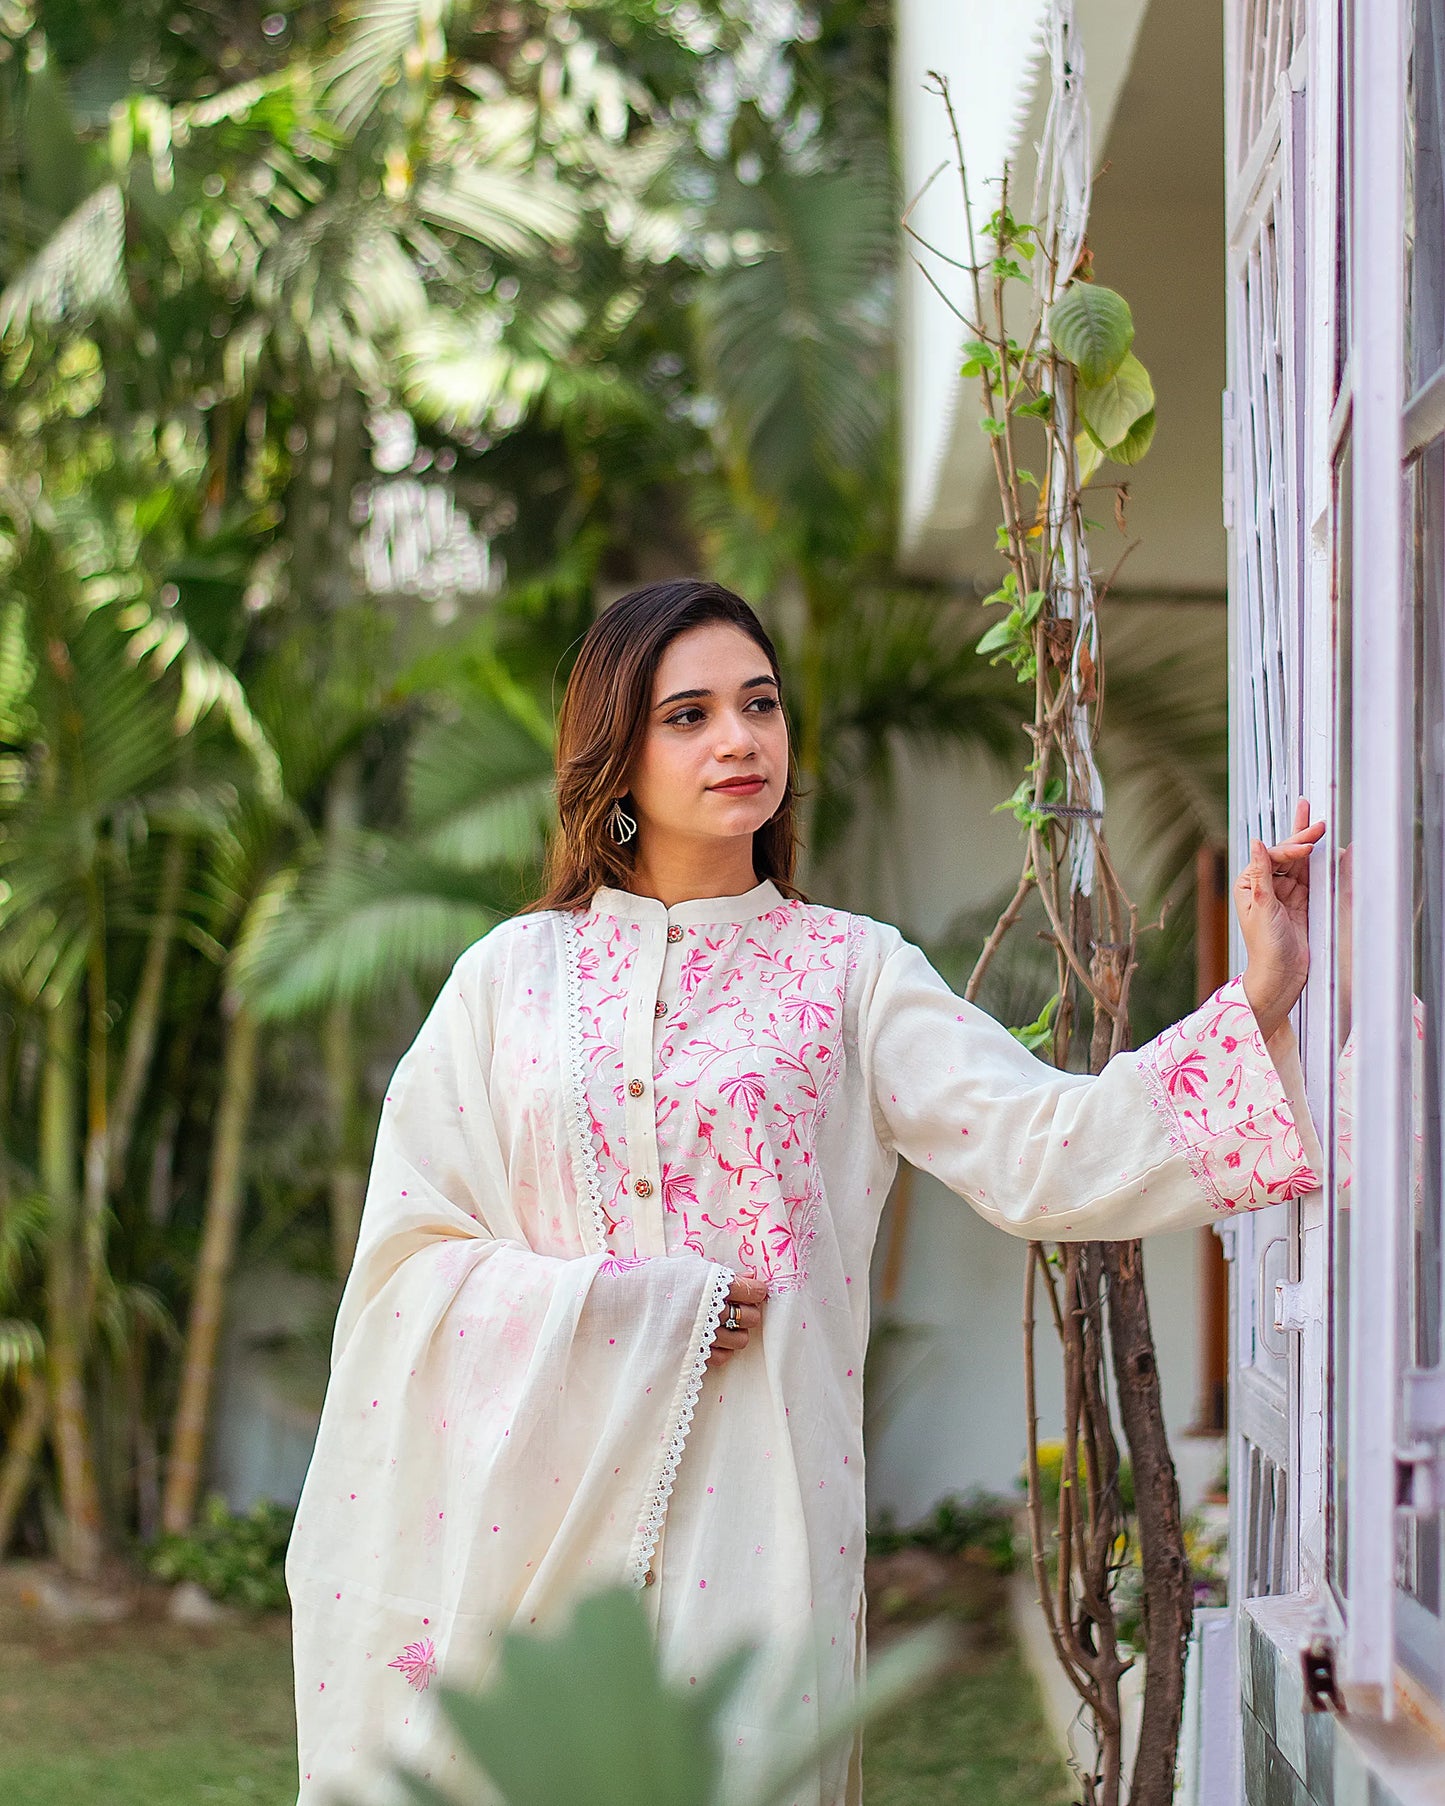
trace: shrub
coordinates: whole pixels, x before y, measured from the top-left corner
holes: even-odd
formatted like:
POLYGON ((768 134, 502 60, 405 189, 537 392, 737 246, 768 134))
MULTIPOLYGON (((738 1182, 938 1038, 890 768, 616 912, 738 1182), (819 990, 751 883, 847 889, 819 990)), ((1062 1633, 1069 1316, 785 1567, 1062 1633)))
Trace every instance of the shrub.
POLYGON ((194 1581, 214 1599, 235 1602, 257 1611, 284 1609, 288 1603, 283 1564, 295 1512, 272 1501, 260 1501, 244 1514, 231 1513, 224 1500, 215 1495, 206 1500, 196 1527, 186 1535, 166 1535, 157 1542, 147 1564, 154 1575, 169 1582, 194 1581))

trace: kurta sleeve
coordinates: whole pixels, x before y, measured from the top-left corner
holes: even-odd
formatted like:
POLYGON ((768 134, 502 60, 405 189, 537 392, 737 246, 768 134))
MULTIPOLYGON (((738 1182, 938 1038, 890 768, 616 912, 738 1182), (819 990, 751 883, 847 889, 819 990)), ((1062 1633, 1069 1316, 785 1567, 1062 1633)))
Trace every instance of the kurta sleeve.
POLYGON ((1029 1053, 1003 1025, 954 993, 920 950, 901 938, 879 963, 860 1013, 859 1050, 877 1133, 883 1145, 940 1180, 1004 1230, 1035 1240, 1111 1240, 1212 1222, 1224 1213, 1285 1201, 1319 1186, 1323 1162, 1304 1098, 1293 1032, 1286 1025, 1266 1044, 1239 978, 1233 978, 1196 1010, 1145 1046, 1116 1055, 1096 1077, 1059 1071, 1029 1053))

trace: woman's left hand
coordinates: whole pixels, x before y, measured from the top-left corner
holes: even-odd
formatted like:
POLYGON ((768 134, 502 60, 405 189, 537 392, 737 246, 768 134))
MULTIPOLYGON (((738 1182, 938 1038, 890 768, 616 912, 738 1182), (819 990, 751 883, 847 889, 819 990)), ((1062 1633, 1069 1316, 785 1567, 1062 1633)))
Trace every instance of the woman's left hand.
POLYGON ((1296 807, 1293 833, 1272 848, 1252 838, 1250 861, 1234 884, 1234 897, 1248 956, 1243 982, 1248 999, 1266 1040, 1284 1023, 1302 991, 1309 965, 1308 918, 1310 853, 1326 831, 1324 821, 1310 822, 1308 799, 1301 798, 1296 807))

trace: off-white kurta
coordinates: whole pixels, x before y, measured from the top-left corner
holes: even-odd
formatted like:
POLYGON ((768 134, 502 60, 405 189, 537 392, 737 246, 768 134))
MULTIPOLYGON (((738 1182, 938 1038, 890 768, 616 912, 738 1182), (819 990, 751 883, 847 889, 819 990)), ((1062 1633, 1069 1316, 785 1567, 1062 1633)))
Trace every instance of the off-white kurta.
MULTIPOLYGON (((428 1691, 435 1676, 478 1685, 505 1629, 553 1623, 583 1591, 627 1579, 644 1591, 666 1666, 685 1684, 746 1636, 766 1647, 725 1729, 730 1778, 740 1783, 807 1739, 854 1687, 863 1659, 864 1476, 861 1425, 870 1250, 898 1156, 931 1173, 1007 1232, 1042 1239, 1113 1239, 1196 1224, 1313 1189, 1319 1164, 1288 1029, 1266 1047, 1238 979, 1147 1047, 1118 1056, 1098 1078, 1057 1072, 952 990, 899 931, 868 918, 786 900, 766 881, 742 895, 675 905, 605 888, 582 913, 542 912, 506 921, 463 954, 392 1082, 382 1114, 357 1256, 339 1311, 326 1404, 287 1562, 294 1611, 302 1802, 318 1802, 389 1746, 444 1782, 456 1758, 428 1691), (704 1364, 734 1274, 768 1281, 762 1331, 721 1371, 704 1364)), ((859 1806, 856 1746, 798 1794, 799 1806, 859 1806)))

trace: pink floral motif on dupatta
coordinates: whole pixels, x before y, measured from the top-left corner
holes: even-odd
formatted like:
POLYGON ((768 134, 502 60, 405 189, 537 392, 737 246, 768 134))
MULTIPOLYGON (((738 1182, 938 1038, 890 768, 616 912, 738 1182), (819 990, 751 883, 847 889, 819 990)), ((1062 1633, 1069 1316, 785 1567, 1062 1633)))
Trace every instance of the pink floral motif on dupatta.
POLYGON ((1321 1181, 1307 1160, 1288 1098, 1266 1048, 1240 978, 1234 978, 1186 1018, 1165 1031, 1140 1052, 1140 1068, 1171 1147, 1184 1156, 1195 1179, 1218 1211, 1286 1202, 1318 1187, 1321 1181))
POLYGON ((386 1665, 391 1669, 398 1670, 416 1692, 420 1693, 426 1690, 437 1673, 437 1665, 434 1641, 428 1637, 407 1644, 399 1655, 386 1665))

